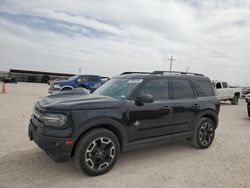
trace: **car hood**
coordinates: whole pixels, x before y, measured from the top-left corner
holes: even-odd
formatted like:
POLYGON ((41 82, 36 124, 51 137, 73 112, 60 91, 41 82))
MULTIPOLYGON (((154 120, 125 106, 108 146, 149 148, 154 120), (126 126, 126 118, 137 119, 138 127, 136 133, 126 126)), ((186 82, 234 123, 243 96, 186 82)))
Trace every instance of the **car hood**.
POLYGON ((53 81, 52 84, 63 85, 70 83, 72 81, 66 80, 59 80, 57 81, 53 81))
POLYGON ((120 106, 125 102, 120 100, 119 100, 109 97, 90 94, 86 94, 79 92, 61 92, 63 93, 53 94, 55 95, 50 95, 41 99, 38 103, 41 107, 41 108, 49 110, 64 110, 71 111, 75 110, 96 109, 116 108, 120 106))

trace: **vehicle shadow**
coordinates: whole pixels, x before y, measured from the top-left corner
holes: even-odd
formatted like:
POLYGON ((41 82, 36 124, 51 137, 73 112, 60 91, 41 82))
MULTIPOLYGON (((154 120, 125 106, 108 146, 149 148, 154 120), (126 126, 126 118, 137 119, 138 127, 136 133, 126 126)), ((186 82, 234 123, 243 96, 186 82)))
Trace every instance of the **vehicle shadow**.
MULTIPOLYGON (((49 158, 44 152, 38 149, 32 149, 34 150, 21 151, 15 152, 0 158, 0 169, 1 182, 9 187, 18 187, 19 185, 36 186, 42 185, 45 186, 51 186, 55 185, 63 180, 76 181, 82 180, 88 178, 88 176, 78 170, 74 164, 72 160, 62 163, 56 163, 49 158)), ((145 170, 145 166, 149 166, 153 168, 156 163, 166 162, 174 160, 181 160, 181 158, 176 158, 177 153, 181 152, 184 154, 180 156, 187 157, 184 151, 189 151, 190 155, 196 150, 194 149, 188 144, 182 142, 180 143, 174 143, 145 148, 127 152, 121 154, 114 168, 108 173, 102 176, 99 176, 95 178, 102 179, 106 177, 111 177, 118 173, 121 175, 128 175, 141 173, 145 170)))
POLYGON ((42 185, 42 184, 50 186, 57 182, 57 177, 61 177, 59 179, 64 178, 68 178, 69 174, 73 177, 77 177, 82 176, 74 166, 72 162, 73 161, 69 161, 64 163, 56 163, 51 160, 43 151, 39 150, 29 150, 25 151, 20 151, 9 154, 0 158, 0 169, 1 184, 6 185, 9 187, 19 187, 19 185, 42 185))

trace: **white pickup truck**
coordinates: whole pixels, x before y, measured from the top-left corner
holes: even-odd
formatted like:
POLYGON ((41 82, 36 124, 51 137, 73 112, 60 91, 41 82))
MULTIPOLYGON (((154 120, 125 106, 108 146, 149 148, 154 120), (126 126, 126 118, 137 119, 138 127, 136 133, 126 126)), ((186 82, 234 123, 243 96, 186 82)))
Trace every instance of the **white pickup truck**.
POLYGON ((242 94, 242 88, 229 87, 227 82, 215 81, 212 82, 214 89, 216 95, 220 101, 227 101, 227 100, 231 101, 232 106, 233 105, 237 105, 240 97, 242 94))

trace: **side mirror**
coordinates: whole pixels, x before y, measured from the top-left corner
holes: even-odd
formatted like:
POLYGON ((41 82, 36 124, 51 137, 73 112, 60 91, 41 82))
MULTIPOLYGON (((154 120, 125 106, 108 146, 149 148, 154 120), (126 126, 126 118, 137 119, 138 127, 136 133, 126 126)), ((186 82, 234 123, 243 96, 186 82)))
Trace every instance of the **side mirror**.
POLYGON ((153 103, 154 100, 152 95, 150 94, 140 94, 140 95, 136 97, 135 101, 136 105, 141 106, 145 103, 153 103))

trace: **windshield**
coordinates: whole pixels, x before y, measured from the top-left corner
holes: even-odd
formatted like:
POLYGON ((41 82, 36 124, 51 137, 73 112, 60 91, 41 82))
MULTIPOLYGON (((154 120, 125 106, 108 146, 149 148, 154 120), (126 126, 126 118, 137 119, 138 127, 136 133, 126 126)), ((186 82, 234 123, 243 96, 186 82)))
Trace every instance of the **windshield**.
POLYGON ((95 91, 94 90, 93 94, 98 95, 109 96, 116 99, 125 100, 131 93, 143 80, 144 79, 111 79, 104 84, 95 91))
POLYGON ((78 79, 78 75, 76 75, 74 76, 69 78, 68 81, 72 81, 76 79, 77 77, 78 79))

